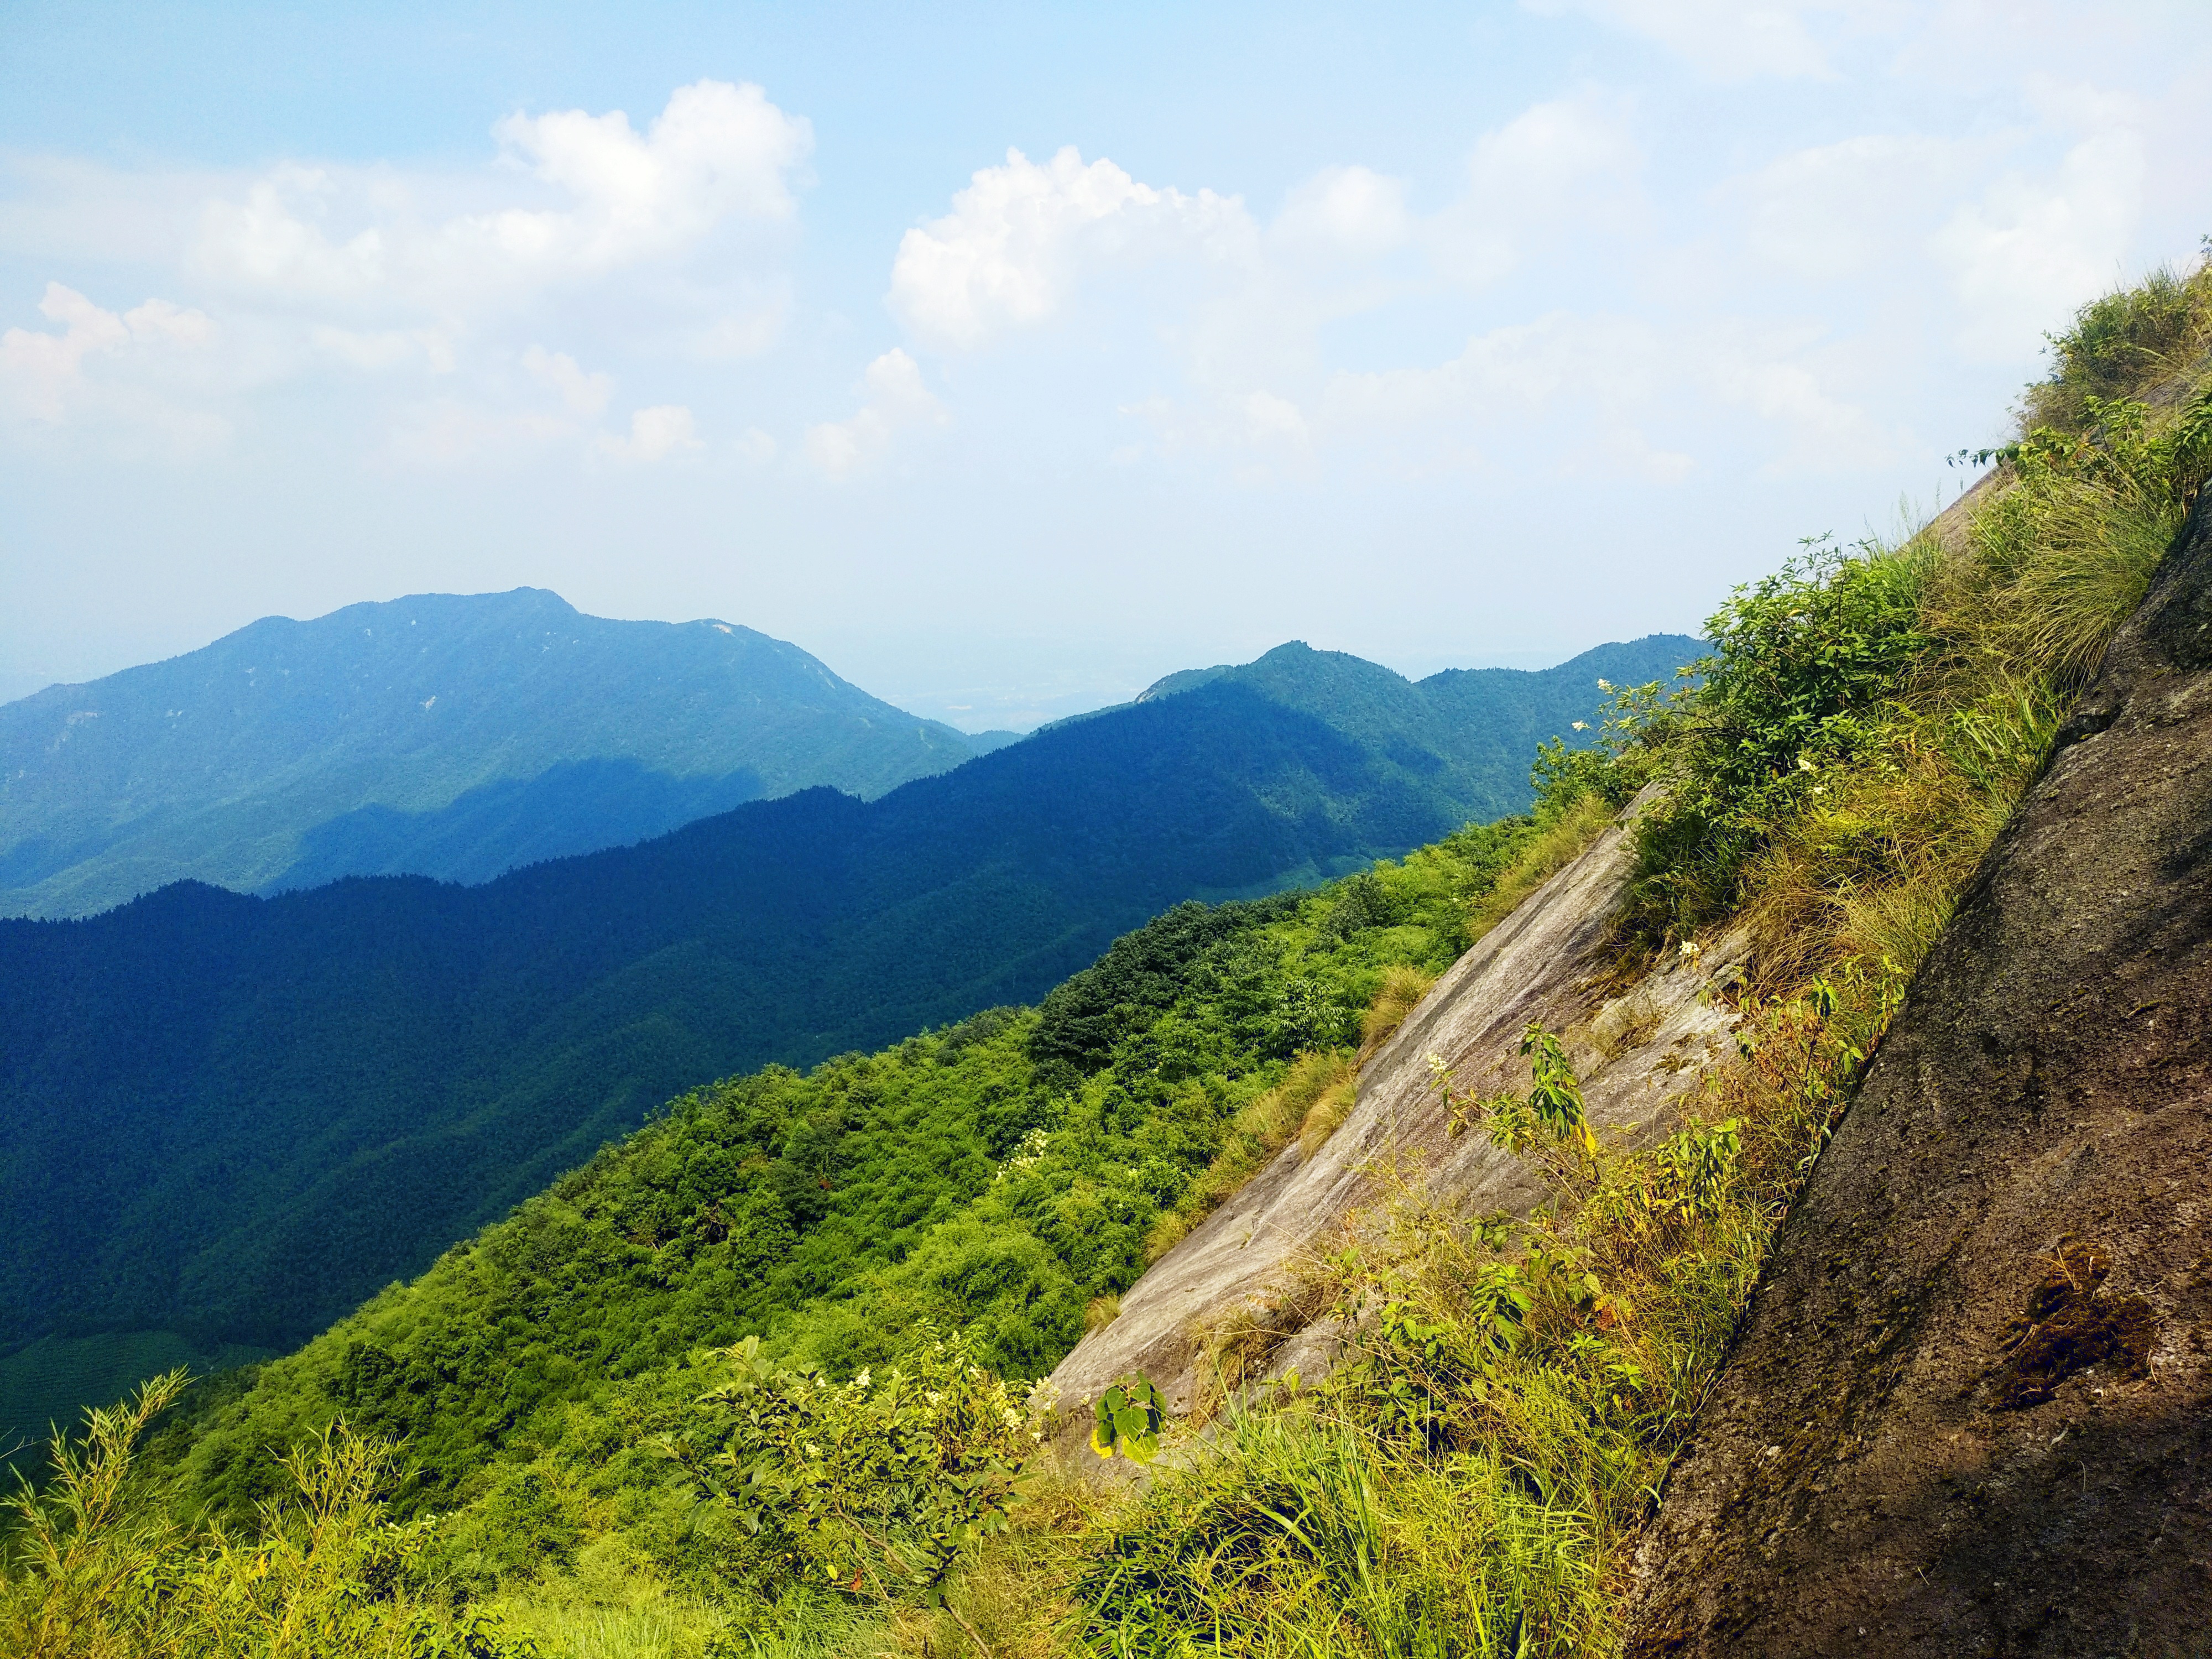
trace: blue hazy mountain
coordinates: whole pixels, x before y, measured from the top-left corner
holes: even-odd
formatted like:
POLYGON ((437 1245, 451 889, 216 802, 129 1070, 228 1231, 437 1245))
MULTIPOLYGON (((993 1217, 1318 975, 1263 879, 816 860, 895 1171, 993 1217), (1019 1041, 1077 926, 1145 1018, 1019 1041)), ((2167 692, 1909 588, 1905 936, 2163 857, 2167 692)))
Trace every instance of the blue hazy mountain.
MULTIPOLYGON (((868 800, 822 787, 742 805, 649 842, 533 865, 471 887, 410 877, 356 878, 259 896, 185 881, 86 920, 0 921, 0 1206, 11 1223, 0 1263, 0 1352, 36 1338, 170 1332, 198 1348, 289 1346, 506 1210, 693 1085, 770 1062, 802 1066, 1003 1004, 1034 1001, 1127 930, 1185 899, 1249 896, 1313 882, 1526 806, 1534 744, 1596 711, 1599 679, 1646 681, 1698 654, 1696 641, 1664 635, 1592 651, 1555 670, 1439 675, 1414 684, 1374 665, 1300 646, 1042 733, 868 800)), ((529 786, 483 794, 453 824, 453 857, 530 817, 529 786)), ((357 819, 353 846, 383 831, 357 819)))
POLYGON ((58 685, 0 708, 0 915, 82 915, 185 878, 247 892, 309 885, 349 874, 416 873, 476 883, 529 862, 637 842, 746 802, 822 784, 867 799, 964 761, 986 746, 867 696, 800 648, 734 623, 615 621, 581 615, 551 592, 526 588, 502 594, 420 596, 349 607, 307 623, 267 617, 194 652, 80 685, 58 685))

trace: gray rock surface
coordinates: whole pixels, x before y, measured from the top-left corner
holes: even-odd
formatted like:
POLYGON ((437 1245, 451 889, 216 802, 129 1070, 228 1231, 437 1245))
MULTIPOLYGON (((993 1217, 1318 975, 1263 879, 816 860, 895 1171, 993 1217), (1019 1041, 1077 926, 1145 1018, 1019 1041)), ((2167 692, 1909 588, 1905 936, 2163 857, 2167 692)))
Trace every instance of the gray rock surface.
MULTIPOLYGON (((1724 1049, 1732 1018, 1724 1005, 1700 995, 1738 959, 1741 941, 1724 940, 1697 957, 1674 957, 1620 996, 1604 994, 1607 926, 1621 897, 1631 856, 1626 827, 1631 811, 1457 961, 1362 1071, 1357 1106, 1310 1160, 1292 1144, 1122 1295, 1118 1318, 1078 1345, 1053 1373, 1064 1414, 1060 1443, 1072 1454, 1087 1434, 1091 1405, 1113 1383, 1135 1372, 1152 1377, 1179 1414, 1198 1400, 1206 1334, 1268 1296, 1383 1190, 1385 1177, 1411 1181, 1460 1214, 1525 1213, 1549 1191, 1535 1171, 1476 1133, 1452 1139, 1428 1058, 1434 1054, 1455 1072, 1458 1086, 1486 1093, 1528 1085, 1527 1063, 1516 1053, 1522 1030, 1533 1020, 1560 1034, 1580 1075, 1591 1121, 1602 1135, 1638 1143, 1671 1133, 1708 1057, 1724 1049)), ((1310 1381, 1333 1362, 1340 1334, 1324 1320, 1286 1333, 1270 1370, 1296 1369, 1310 1381)))
POLYGON ((2212 492, 2208 492, 2060 738, 2054 762, 1998 842, 1913 988, 1784 1231, 1742 1334, 1639 1555, 1632 1654, 1717 1656, 2203 1654, 2212 1634, 2212 492))

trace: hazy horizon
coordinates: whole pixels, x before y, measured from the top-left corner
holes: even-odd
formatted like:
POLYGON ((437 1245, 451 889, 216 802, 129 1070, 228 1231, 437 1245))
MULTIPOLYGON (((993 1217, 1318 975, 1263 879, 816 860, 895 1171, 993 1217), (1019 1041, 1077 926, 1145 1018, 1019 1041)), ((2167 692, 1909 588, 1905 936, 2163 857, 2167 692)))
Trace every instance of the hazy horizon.
MULTIPOLYGON (((927 715, 968 734, 1010 730, 1025 733, 1054 720, 1130 701, 1164 676, 1185 669, 1203 669, 1224 665, 1231 659, 1181 662, 1132 683, 1125 684, 1110 694, 1073 706, 1055 708, 1048 711, 1016 711, 997 726, 989 725, 977 715, 975 705, 947 702, 940 706, 948 712, 927 715)), ((1416 681, 1439 672, 1452 669, 1498 667, 1531 671, 1555 666, 1610 641, 1593 640, 1559 654, 1541 651, 1522 653, 1526 660, 1453 661, 1407 666, 1386 663, 1381 665, 1408 680, 1416 681)), ((15 690, 5 679, 0 679, 0 708, 60 685, 82 684, 89 681, 43 681, 15 690)), ((810 650, 811 653, 849 683, 911 713, 922 713, 846 672, 839 664, 810 650)), ((749 626, 742 617, 714 617, 648 619, 674 622, 718 622, 749 626)), ((319 620, 319 617, 290 617, 272 612, 270 617, 258 617, 241 626, 271 619, 306 622, 319 620)), ((185 655, 218 642, 226 635, 191 646, 169 656, 185 655)), ((1284 645, 1310 642, 1298 640, 1283 640, 1253 653, 1254 658, 1284 645)), ((498 590, 454 597, 495 597, 497 592, 515 590, 498 590)), ((804 650, 810 649, 804 640, 784 641, 804 650)), ((428 596, 419 594, 394 596, 394 601, 428 596)), ((132 662, 110 672, 149 665, 132 662)), ((327 616, 349 606, 341 606, 319 615, 327 616)), ((585 615, 592 614, 578 606, 571 606, 585 615)), ((1237 659, 1232 666, 1252 659, 1237 659)), ((1008 712, 1001 706, 997 711, 1004 716, 1008 712)), ((169 659, 149 659, 149 664, 169 659)), ((91 680, 106 678, 97 674, 91 680)), ((356 601, 360 603, 379 603, 382 601, 356 601)), ((1668 630, 1646 630, 1647 634, 1668 630)))
POLYGON ((544 586, 608 617, 727 617, 800 645, 878 697, 969 729, 1024 726, 1113 702, 1173 669, 1245 659, 1292 637, 1420 674, 1443 666, 1556 663, 1600 641, 1696 630, 1725 592, 1823 532, 1848 541, 1938 507, 1967 481, 1944 458, 1988 442, 2075 306, 2156 264, 2192 259, 2211 221, 2212 109, 2198 94, 2211 52, 2195 7, 1850 0, 1530 0, 1520 4, 1006 12, 981 7, 495 8, 12 7, 0 25, 0 698, 179 653, 254 620, 423 592, 544 586))

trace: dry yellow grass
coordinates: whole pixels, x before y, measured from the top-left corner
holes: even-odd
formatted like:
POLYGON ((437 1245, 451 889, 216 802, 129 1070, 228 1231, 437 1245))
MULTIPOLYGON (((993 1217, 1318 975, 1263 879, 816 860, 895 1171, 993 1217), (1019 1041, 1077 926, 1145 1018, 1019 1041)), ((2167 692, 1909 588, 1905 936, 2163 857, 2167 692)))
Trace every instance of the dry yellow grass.
POLYGON ((1490 891, 1471 906, 1468 928, 1470 942, 1477 941, 1553 876, 1576 859, 1613 820, 1616 810, 1599 797, 1586 795, 1539 833, 1500 875, 1490 891))
POLYGON ((1161 1214, 1146 1238, 1147 1261, 1158 1261, 1220 1204, 1254 1176, 1300 1131, 1318 1102, 1333 1091, 1356 1087, 1356 1071, 1352 1058, 1338 1049, 1299 1054, 1277 1086, 1249 1103, 1238 1114, 1212 1162, 1188 1189, 1176 1208, 1161 1214))
POLYGON ((1317 1097, 1305 1115, 1299 1127, 1297 1139, 1302 1158, 1310 1158, 1347 1118, 1357 1100, 1357 1075, 1346 1077, 1317 1097))
POLYGON ((1413 965, 1400 964, 1386 969, 1382 981, 1362 1019, 1359 1058, 1363 1062, 1393 1036, 1434 983, 1437 976, 1413 965))

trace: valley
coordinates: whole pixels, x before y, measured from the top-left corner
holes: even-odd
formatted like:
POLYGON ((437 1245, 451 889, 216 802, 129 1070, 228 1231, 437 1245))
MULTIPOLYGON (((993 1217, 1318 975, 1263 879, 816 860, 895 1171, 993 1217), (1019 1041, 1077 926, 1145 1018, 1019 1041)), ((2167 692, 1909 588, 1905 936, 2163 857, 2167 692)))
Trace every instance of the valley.
POLYGON ((799 1066, 1043 994, 1127 929, 1179 902, 1304 885, 1525 802, 1527 759, 1541 734, 1596 708, 1596 680, 1671 675, 1696 642, 1663 636, 1588 653, 1555 671, 1445 675, 1418 685, 1358 659, 1290 647, 1199 687, 1073 722, 866 802, 823 788, 747 805, 641 845, 542 864, 469 889, 418 878, 354 879, 263 899, 183 883, 82 921, 0 921, 0 1120, 11 1152, 0 1174, 18 1243, 0 1267, 0 1328, 9 1340, 165 1331, 195 1346, 289 1347, 575 1166, 696 1081, 773 1061, 799 1066))

